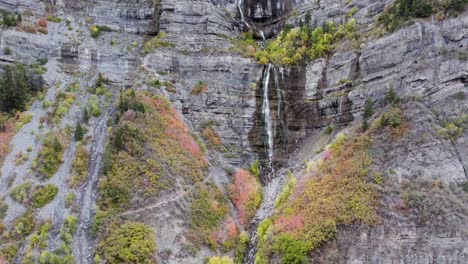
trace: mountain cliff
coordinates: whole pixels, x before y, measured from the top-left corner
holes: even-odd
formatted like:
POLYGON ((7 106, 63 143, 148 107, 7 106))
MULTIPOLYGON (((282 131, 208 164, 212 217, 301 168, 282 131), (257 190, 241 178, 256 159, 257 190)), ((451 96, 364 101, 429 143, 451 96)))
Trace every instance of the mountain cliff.
POLYGON ((395 0, 344 1, 328 0, 89 0, 0 0, 0 263, 388 263, 468 263, 468 107, 468 13, 465 0, 432 1, 395 0))

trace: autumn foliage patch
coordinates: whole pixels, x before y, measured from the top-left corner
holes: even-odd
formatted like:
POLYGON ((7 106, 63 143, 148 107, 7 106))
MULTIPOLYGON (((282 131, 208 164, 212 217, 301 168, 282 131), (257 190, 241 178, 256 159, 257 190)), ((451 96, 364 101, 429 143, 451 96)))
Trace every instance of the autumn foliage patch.
POLYGON ((301 263, 306 260, 307 253, 319 247, 336 235, 338 225, 348 225, 357 223, 366 224, 372 224, 376 222, 375 204, 376 200, 376 192, 372 186, 367 180, 367 176, 370 169, 371 161, 368 151, 371 141, 369 137, 364 135, 351 138, 339 136, 334 143, 330 145, 319 160, 308 164, 308 171, 297 183, 288 200, 281 203, 272 217, 261 223, 258 230, 259 239, 258 252, 255 263, 268 263, 270 255, 275 255, 281 258, 282 263, 301 263))
POLYGON ((241 169, 234 174, 233 183, 229 187, 229 195, 235 207, 236 207, 240 224, 245 226, 249 224, 260 204, 262 199, 262 194, 261 186, 256 177, 248 171, 241 169))

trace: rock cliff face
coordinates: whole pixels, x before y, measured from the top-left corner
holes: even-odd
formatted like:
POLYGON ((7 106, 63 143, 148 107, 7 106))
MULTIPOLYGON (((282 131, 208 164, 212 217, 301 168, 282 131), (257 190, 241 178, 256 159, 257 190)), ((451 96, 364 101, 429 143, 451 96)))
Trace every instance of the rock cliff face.
MULTIPOLYGON (((200 184, 214 183, 228 201, 232 196, 229 185, 234 181, 232 171, 247 167, 257 159, 260 163, 263 200, 250 224, 240 226, 236 202, 228 202, 228 216, 232 218, 237 229, 248 232, 251 239, 241 263, 254 263, 256 248, 256 228, 258 223, 275 213, 274 202, 280 194, 288 170, 295 178, 304 173, 306 161, 317 159, 337 134, 359 133, 366 101, 373 102, 373 116, 367 117, 371 123, 390 108, 384 101, 391 90, 398 96, 406 126, 397 140, 385 133, 373 133, 373 146, 369 149, 373 170, 381 172, 383 183, 375 184, 379 195, 377 210, 378 223, 370 226, 356 224, 338 226, 336 237, 306 255, 312 263, 468 263, 468 133, 466 129, 468 108, 468 15, 466 10, 454 17, 417 19, 392 32, 378 33, 376 17, 395 1, 279 0, 151 0, 36 1, 0 0, 0 10, 22 15, 22 22, 16 26, 0 28, 0 59, 2 68, 17 62, 26 65, 34 75, 34 86, 43 86, 43 95, 33 98, 29 108, 30 120, 16 130, 9 141, 9 149, 0 166, 0 263, 20 263, 30 255, 37 260, 44 251, 57 252, 63 256, 73 252, 74 263, 114 263, 96 258, 100 237, 93 233, 102 212, 97 209, 108 147, 115 138, 112 130, 118 111, 118 105, 125 90, 144 91, 167 97, 194 138, 207 145, 207 167, 199 183, 186 181, 182 175, 171 175, 167 185, 155 195, 133 197, 129 207, 107 213, 121 221, 142 221, 154 231, 157 248, 152 260, 161 263, 203 263, 205 259, 215 255, 234 255, 234 249, 224 245, 216 248, 211 242, 193 246, 192 202, 200 184), (327 56, 291 66, 262 64, 237 52, 235 40, 246 30, 254 34, 260 48, 265 46, 262 35, 267 39, 277 38, 284 26, 299 27, 307 13, 318 26, 329 20, 341 24, 354 17, 361 38, 358 44, 344 40, 334 44, 333 49, 327 56), (43 148, 43 140, 50 132, 65 135, 62 163, 53 175, 48 178, 36 177, 37 157, 43 148), (15 187, 27 182, 37 185, 54 184, 60 189, 53 201, 41 208, 30 209, 30 201, 22 203, 10 195, 15 187), (18 218, 32 210, 34 223, 49 222, 51 227, 44 247, 31 246, 36 229, 25 236, 22 241, 14 241, 18 218), (69 184, 78 150, 82 145, 89 153, 86 176, 81 186, 75 189, 69 184), (85 142, 79 143, 71 139, 74 126, 83 120, 83 109, 93 104, 101 111, 86 124, 85 142), (72 103, 58 119, 46 121, 60 105, 60 94, 70 93, 70 85, 75 84, 72 103), (65 242, 60 231, 68 215, 75 215, 77 226, 70 242, 65 242), (108 79, 106 94, 97 96, 89 91, 97 83, 99 72, 108 79), (265 117, 265 90, 267 88, 272 127, 270 132, 265 117), (47 32, 39 33, 38 19, 48 17, 47 32), (218 147, 210 147, 207 127, 220 143, 218 147), (69 193, 74 195, 74 206, 67 206, 69 193), (101 31, 97 37, 91 37, 93 25, 101 31), (13 254, 4 254, 14 243, 17 248, 13 254), (269 134, 272 140, 273 156, 269 157, 269 134), (408 195, 417 201, 408 207, 408 195), (29 153, 24 162, 17 162, 25 153, 29 153), (68 243, 66 250, 58 250, 63 243, 68 243), (151 48, 151 41, 159 41, 151 48)), ((282 263, 278 256, 271 256, 268 263, 282 263)))

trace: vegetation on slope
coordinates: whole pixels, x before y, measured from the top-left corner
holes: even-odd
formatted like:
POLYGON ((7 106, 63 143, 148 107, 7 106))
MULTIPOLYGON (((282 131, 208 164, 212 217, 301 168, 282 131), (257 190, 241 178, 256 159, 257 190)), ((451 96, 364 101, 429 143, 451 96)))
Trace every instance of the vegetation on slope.
POLYGON ((288 200, 279 204, 275 214, 261 223, 258 228, 258 251, 255 263, 268 263, 269 256, 276 255, 280 257, 282 263, 303 263, 308 253, 322 245, 335 235, 339 224, 353 224, 357 223, 372 224, 376 221, 376 215, 374 210, 376 198, 376 192, 367 180, 371 160, 368 151, 371 141, 367 135, 360 135, 353 138, 339 137, 327 149, 320 160, 309 163, 307 174, 298 181, 288 200))
POLYGON ((233 183, 229 186, 228 190, 229 196, 233 203, 236 208, 238 217, 239 223, 244 226, 248 226, 251 220, 254 216, 261 203, 262 199, 262 188, 259 182, 257 177, 248 171, 239 168, 233 176, 233 183))
POLYGON ((132 197, 155 195, 160 188, 168 187, 169 182, 168 175, 179 175, 189 182, 201 181, 207 162, 206 158, 184 124, 180 116, 170 105, 168 100, 160 96, 151 96, 146 93, 135 93, 129 90, 125 95, 121 95, 119 106, 120 112, 116 119, 117 123, 114 128, 108 152, 105 159, 105 176, 101 180, 99 186, 101 193, 99 203, 102 209, 116 209, 121 210, 127 208, 130 204, 132 197))
POLYGON ((141 223, 128 221, 121 224, 112 224, 107 227, 105 237, 98 243, 98 251, 103 257, 106 262, 111 263, 156 263, 154 256, 156 248, 153 231, 149 226, 141 223))
POLYGON ((392 31, 404 25, 406 21, 416 18, 426 18, 435 14, 436 19, 440 20, 444 18, 458 13, 464 10, 468 0, 448 0, 444 1, 432 0, 396 0, 393 4, 385 9, 385 11, 378 16, 377 21, 388 31, 392 31))
POLYGON ((40 175, 47 178, 51 178, 59 168, 63 161, 63 156, 65 141, 65 137, 60 133, 49 132, 43 140, 41 149, 39 152, 37 159, 33 164, 33 168, 37 169, 40 175))
POLYGON ((277 38, 268 42, 266 47, 263 51, 257 46, 250 33, 244 33, 241 39, 232 41, 236 46, 235 50, 239 51, 245 56, 254 58, 258 63, 263 64, 271 62, 277 65, 295 65, 305 63, 314 59, 327 56, 333 49, 335 44, 341 39, 346 38, 350 40, 357 41, 360 37, 359 33, 355 33, 356 21, 352 18, 344 25, 338 25, 331 22, 327 22, 320 26, 318 26, 310 21, 310 15, 308 15, 305 22, 300 27, 292 29, 287 25, 277 38))

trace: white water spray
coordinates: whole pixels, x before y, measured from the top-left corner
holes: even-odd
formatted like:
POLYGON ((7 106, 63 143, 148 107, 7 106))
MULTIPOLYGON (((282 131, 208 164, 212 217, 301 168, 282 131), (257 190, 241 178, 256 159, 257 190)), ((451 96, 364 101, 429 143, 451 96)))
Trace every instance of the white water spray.
POLYGON ((263 41, 266 41, 266 39, 263 31, 261 30, 259 31, 263 41))
POLYGON ((241 22, 245 24, 249 29, 250 27, 250 26, 245 20, 244 14, 242 8, 243 4, 243 0, 238 0, 238 7, 240 14, 241 18, 241 22))
POLYGON ((265 127, 267 134, 267 139, 268 143, 267 148, 269 162, 273 156, 273 142, 273 130, 271 114, 270 110, 269 95, 269 82, 270 78, 271 64, 269 63, 266 69, 266 71, 264 75, 263 86, 263 92, 264 90, 263 96, 262 111, 264 118, 265 123, 265 127))

